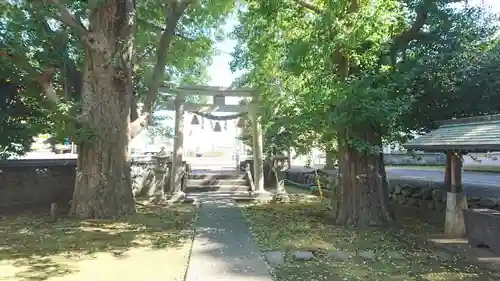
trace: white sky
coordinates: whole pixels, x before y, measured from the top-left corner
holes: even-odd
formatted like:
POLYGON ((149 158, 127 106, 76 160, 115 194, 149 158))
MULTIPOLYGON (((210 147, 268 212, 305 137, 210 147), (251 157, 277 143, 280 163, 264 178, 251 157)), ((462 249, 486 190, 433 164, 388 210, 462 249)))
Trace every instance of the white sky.
POLYGON ((494 11, 496 12, 500 12, 500 1, 498 0, 473 0, 475 1, 471 1, 471 3, 475 2, 479 3, 483 3, 483 5, 490 8, 494 11))

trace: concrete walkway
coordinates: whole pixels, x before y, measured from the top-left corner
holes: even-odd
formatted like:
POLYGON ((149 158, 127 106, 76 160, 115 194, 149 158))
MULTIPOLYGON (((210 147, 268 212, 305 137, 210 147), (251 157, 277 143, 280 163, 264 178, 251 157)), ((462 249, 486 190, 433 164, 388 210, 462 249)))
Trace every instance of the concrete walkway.
POLYGON ((198 219, 195 225, 196 233, 185 281, 271 281, 273 280, 269 273, 267 265, 263 259, 260 251, 250 235, 250 231, 240 210, 231 199, 214 196, 204 196, 200 198, 201 206, 198 219))

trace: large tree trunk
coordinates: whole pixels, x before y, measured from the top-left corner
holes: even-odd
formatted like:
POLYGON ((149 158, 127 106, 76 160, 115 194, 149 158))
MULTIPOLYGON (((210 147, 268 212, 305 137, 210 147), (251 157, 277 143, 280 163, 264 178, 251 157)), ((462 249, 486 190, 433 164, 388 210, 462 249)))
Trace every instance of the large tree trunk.
MULTIPOLYGON (((380 173, 384 168, 383 157, 377 152, 360 152, 354 147, 348 145, 346 136, 347 134, 339 134, 339 191, 335 199, 334 212, 336 223, 344 225, 367 226, 371 226, 388 225, 394 220, 389 205, 387 185, 383 183, 385 175, 380 173)), ((381 143, 380 135, 369 132, 356 135, 361 139, 371 144, 376 145, 381 143)))
POLYGON ((93 218, 97 219, 118 217, 135 212, 135 205, 132 191, 130 164, 128 157, 130 103, 133 89, 132 80, 132 48, 135 23, 135 0, 106 0, 90 11, 90 23, 85 50, 85 64, 83 72, 82 109, 84 123, 91 134, 88 138, 79 144, 77 174, 74 192, 70 214, 83 218, 93 218))
MULTIPOLYGON (((384 183, 384 174, 379 173, 385 169, 383 161, 383 156, 379 155, 382 144, 382 139, 377 126, 373 125, 366 128, 361 128, 357 130, 348 129, 340 130, 337 135, 339 157, 338 188, 333 199, 333 210, 336 223, 341 225, 368 226, 377 226, 390 224, 394 219, 389 204, 387 184, 384 183), (378 151, 361 151, 348 142, 352 139, 360 140, 365 143, 378 148, 378 151)), ((337 69, 336 73, 341 80, 345 80, 349 76, 350 70, 350 62, 345 50, 340 49, 333 56, 336 60, 337 69)), ((358 0, 351 0, 348 10, 348 14, 356 13, 359 10, 361 2, 358 0)))

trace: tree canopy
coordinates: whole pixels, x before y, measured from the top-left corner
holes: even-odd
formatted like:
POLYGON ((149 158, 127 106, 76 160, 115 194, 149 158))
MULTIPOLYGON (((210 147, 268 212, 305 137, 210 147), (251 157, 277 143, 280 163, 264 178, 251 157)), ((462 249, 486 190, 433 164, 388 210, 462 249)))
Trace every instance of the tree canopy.
MULTIPOLYGON (((47 114, 39 105, 42 101, 38 93, 38 87, 32 83, 27 83, 11 68, 9 63, 4 63, 0 62, 0 143, 0 160, 16 154, 21 154, 30 149, 33 137, 49 129, 47 114)), ((8 60, 4 57, 0 57, 0 61, 8 60)))
MULTIPOLYGON (((203 81, 207 78, 206 69, 214 52, 213 44, 223 35, 219 28, 233 8, 234 0, 215 1, 211 0, 136 1, 132 0, 116 1, 47 0, 43 1, 19 0, 0 3, 0 49, 8 64, 24 81, 37 85, 45 103, 37 105, 44 110, 52 131, 63 137, 70 136, 77 146, 78 156, 75 186, 69 214, 84 218, 111 218, 134 213, 135 207, 131 184, 129 149, 129 141, 156 122, 154 111, 162 107, 169 98, 158 94, 159 90, 166 82, 203 81), (143 104, 140 112, 137 103, 143 104)), ((32 133, 24 133, 24 143, 29 143, 32 133)))
POLYGON ((240 25, 235 30, 234 37, 238 42, 234 55, 233 68, 248 71, 239 82, 255 88, 261 95, 265 143, 288 146, 316 143, 331 155, 336 152, 339 158, 338 185, 333 201, 333 213, 336 223, 362 226, 390 224, 394 219, 388 203, 385 170, 381 148, 384 142, 401 141, 418 133, 431 129, 434 121, 470 115, 496 113, 499 89, 490 71, 498 69, 498 51, 495 33, 497 29, 495 18, 478 8, 464 7, 467 1, 453 0, 355 0, 273 1, 249 0, 239 14, 240 25), (276 142, 280 131, 287 132, 286 142, 276 142))
MULTIPOLYGON (((27 151, 34 135, 45 132, 48 128, 61 140, 70 135, 75 135, 74 127, 65 115, 72 114, 78 111, 82 93, 82 69, 84 62, 84 47, 78 35, 71 26, 67 26, 67 15, 58 11, 58 7, 67 8, 75 19, 87 25, 89 4, 85 1, 46 2, 24 0, 0 2, 0 57, 2 78, 10 84, 16 84, 24 90, 13 91, 14 85, 2 88, 2 96, 6 97, 5 105, 16 102, 16 109, 23 112, 30 122, 19 118, 6 117, 13 112, 2 109, 2 129, 9 134, 3 134, 0 143, 1 150, 18 153, 27 151), (55 97, 44 97, 43 80, 52 84, 56 98, 60 101, 56 107, 48 101, 55 97), (25 103, 29 104, 30 110, 20 108, 25 103)), ((158 92, 158 88, 165 81, 173 82, 202 83, 207 82, 208 76, 206 71, 216 50, 214 44, 226 36, 221 28, 228 14, 232 12, 235 1, 180 1, 176 8, 164 1, 150 0, 137 2, 137 23, 133 53, 134 100, 131 110, 131 121, 138 119, 136 112, 138 103, 148 103, 149 92, 158 92), (153 78, 155 67, 159 68, 157 72, 153 78)), ((153 98, 154 106, 150 111, 163 108, 171 97, 161 95, 153 98)), ((159 120, 152 120, 154 125, 159 120)))
MULTIPOLYGON (((232 35, 238 42, 232 65, 233 69, 248 71, 239 83, 255 86, 262 95, 265 139, 272 143, 277 143, 279 128, 287 132, 287 145, 296 146, 314 143, 326 150, 336 148, 336 134, 340 128, 351 127, 363 128, 368 124, 380 125, 385 141, 401 140, 432 129, 435 121, 459 117, 498 113, 499 88, 493 73, 499 70, 498 43, 495 32, 498 28, 497 17, 477 7, 455 7, 457 1, 394 0, 390 1, 378 1, 372 5, 364 4, 352 18, 347 18, 347 8, 352 1, 250 1, 239 13, 240 24, 232 35), (338 68, 339 52, 344 52, 349 59, 349 71, 345 78, 339 76, 338 68)), ((352 138, 360 149, 370 146, 352 138)))

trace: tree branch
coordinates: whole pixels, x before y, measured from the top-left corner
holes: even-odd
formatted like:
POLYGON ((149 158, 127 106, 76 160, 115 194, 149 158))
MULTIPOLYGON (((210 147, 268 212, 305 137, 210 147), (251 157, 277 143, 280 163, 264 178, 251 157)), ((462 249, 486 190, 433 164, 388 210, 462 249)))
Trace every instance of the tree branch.
POLYGON ((148 46, 150 47, 146 47, 144 51, 140 54, 134 56, 135 58, 134 66, 135 65, 137 65, 141 64, 152 54, 155 49, 155 47, 153 46, 148 46))
POLYGON ((424 0, 418 8, 417 7, 416 14, 417 12, 416 18, 412 25, 407 29, 392 38, 392 44, 390 48, 390 55, 392 64, 394 65, 397 53, 406 50, 410 42, 415 39, 420 35, 420 30, 425 24, 427 20, 428 15, 430 11, 430 6, 431 6, 436 4, 436 0, 424 0))
POLYGON ((13 49, 0 41, 0 49, 4 49, 2 53, 9 57, 14 64, 23 70, 28 74, 27 78, 37 82, 40 86, 45 97, 50 101, 57 104, 59 102, 59 98, 52 84, 52 76, 55 70, 55 67, 47 67, 41 72, 35 69, 29 61, 23 56, 15 54, 13 51, 8 51, 9 49, 11 50, 13 49))
POLYGON ((176 32, 175 34, 174 32, 174 36, 178 37, 187 41, 191 41, 193 42, 197 40, 195 38, 191 38, 184 35, 180 33, 176 32))
POLYGON ((87 35, 88 31, 78 17, 74 17, 71 13, 64 5, 60 4, 58 0, 44 0, 47 2, 56 6, 58 10, 59 14, 60 15, 54 15, 53 17, 58 20, 60 21, 72 29, 75 33, 81 37, 85 37, 87 35))
POLYGON ((195 0, 182 0, 179 2, 172 2, 167 4, 165 8, 165 27, 163 28, 157 48, 157 59, 149 85, 148 91, 141 116, 134 121, 130 123, 129 128, 132 139, 142 132, 142 130, 150 125, 152 121, 152 116, 157 98, 159 88, 163 82, 164 73, 165 73, 166 60, 170 52, 171 43, 177 29, 178 23, 187 9, 195 0))
MULTIPOLYGON (((158 31, 163 32, 166 30, 165 28, 157 25, 141 18, 137 18, 137 21, 142 23, 148 25, 158 31)), ((178 28, 176 28, 176 32, 172 35, 181 38, 185 40, 191 41, 195 41, 197 39, 193 38, 190 38, 184 35, 179 32, 178 28)))
POLYGON ((61 59, 56 61, 51 61, 52 66, 60 69, 63 74, 61 78, 64 82, 65 86, 65 91, 64 95, 66 99, 69 98, 67 90, 74 91, 78 97, 81 95, 81 74, 76 64, 68 55, 65 45, 67 45, 70 39, 67 31, 68 27, 63 27, 63 30, 55 31, 51 29, 46 17, 41 13, 37 13, 36 10, 42 8, 43 3, 38 3, 30 2, 33 6, 30 10, 31 16, 41 24, 42 30, 51 40, 44 44, 44 48, 58 53, 57 56, 61 59))
POLYGON ((312 11, 317 14, 322 14, 324 11, 313 4, 304 0, 295 0, 299 5, 311 11, 312 11))

